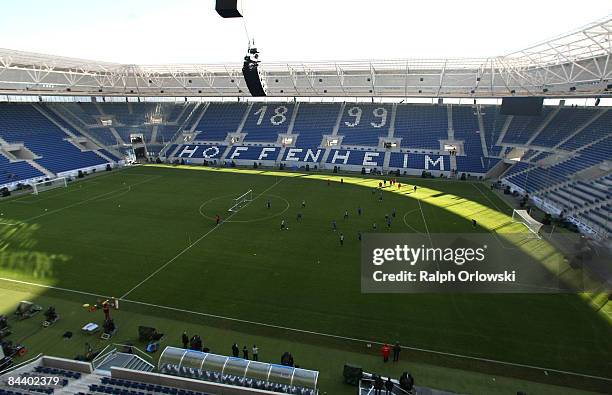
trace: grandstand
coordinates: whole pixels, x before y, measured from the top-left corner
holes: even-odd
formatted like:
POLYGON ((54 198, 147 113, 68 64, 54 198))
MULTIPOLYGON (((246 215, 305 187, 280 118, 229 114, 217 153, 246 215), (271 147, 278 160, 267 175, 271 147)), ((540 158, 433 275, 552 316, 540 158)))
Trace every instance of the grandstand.
POLYGON ((261 62, 257 75, 268 97, 250 97, 248 75, 242 64, 123 64, 0 49, 0 318, 0 394, 110 394, 123 395, 374 394, 375 371, 390 379, 393 394, 514 393, 600 393, 610 390, 612 268, 609 264, 612 204, 611 16, 523 50, 495 57, 284 63, 261 62), (363 269, 379 265, 367 257, 369 241, 404 237, 434 248, 446 234, 454 248, 462 243, 502 249, 500 256, 518 256, 546 272, 525 290, 517 288, 466 290, 450 285, 442 291, 367 290, 363 269), (543 99, 535 115, 509 109, 508 99, 543 99), (381 360, 381 351, 397 342, 402 358, 389 364, 381 360), (419 385, 402 390, 398 376, 415 372, 419 385), (339 375, 343 367, 360 372, 358 378, 339 375), (142 337, 143 327, 156 335, 142 337))

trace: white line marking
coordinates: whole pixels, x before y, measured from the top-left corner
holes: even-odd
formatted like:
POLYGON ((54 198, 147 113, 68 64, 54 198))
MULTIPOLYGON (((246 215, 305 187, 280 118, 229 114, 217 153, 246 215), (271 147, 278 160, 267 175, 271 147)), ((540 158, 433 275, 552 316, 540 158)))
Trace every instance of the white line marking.
POLYGON ((241 210, 236 211, 231 214, 223 220, 217 225, 201 236, 196 240, 181 251, 167 262, 161 266, 139 283, 118 299, 122 300, 128 295, 138 288, 185 253, 188 251, 206 237, 220 227, 243 209, 247 207, 251 203, 256 200, 265 193, 280 183, 285 178, 281 178, 271 186, 267 188, 242 207, 241 210))
MULTIPOLYGON (((265 196, 275 197, 282 200, 286 203, 286 207, 281 211, 277 213, 263 217, 249 220, 228 220, 224 222, 231 223, 251 223, 263 221, 267 220, 283 215, 290 207, 290 202, 283 197, 278 195, 269 194, 265 196)), ((228 194, 209 199, 200 205, 198 211, 201 216, 210 220, 214 220, 214 217, 211 217, 205 214, 202 210, 206 205, 213 201, 232 196, 236 196, 228 194)), ((242 211, 242 208, 238 209, 242 211)))
MULTIPOLYGON (((21 222, 29 222, 36 219, 68 209, 100 198, 119 191, 120 191, 126 188, 121 186, 121 188, 104 193, 85 200, 80 201, 67 206, 52 210, 36 216, 24 220, 21 222)), ((163 176, 155 176, 145 180, 141 181, 130 185, 130 186, 134 186, 148 182, 162 177, 163 176)))
POLYGON ((116 195, 112 195, 108 197, 102 198, 97 200, 96 202, 100 202, 118 198, 119 197, 123 196, 128 193, 131 192, 131 186, 132 185, 128 186, 126 190, 122 192, 118 192, 116 195))
MULTIPOLYGON (((475 183, 470 183, 473 187, 485 197, 500 213, 504 213, 503 210, 498 207, 475 183)), ((504 201, 505 203, 505 200, 504 201)))
POLYGON ((411 213, 420 210, 418 209, 412 209, 414 210, 410 210, 404 214, 403 219, 404 224, 409 228, 414 231, 414 233, 422 234, 424 233, 420 231, 415 228, 409 224, 408 223, 406 219, 409 213, 410 215, 411 213))
POLYGON ((423 221, 425 226, 426 232, 430 241, 431 246, 433 247, 434 244, 430 233, 428 229, 428 227, 424 214, 420 200, 421 199, 417 199, 419 207, 422 217, 423 221))
MULTIPOLYGON (((13 198, 9 198, 8 203, 14 203, 31 204, 65 194, 71 192, 84 189, 85 188, 81 188, 75 189, 76 185, 91 184, 100 184, 96 181, 102 178, 116 175, 118 174, 123 175, 127 175, 150 176, 150 174, 146 175, 144 174, 132 173, 126 172, 132 168, 124 167, 114 171, 114 172, 102 174, 98 174, 94 177, 85 179, 79 181, 75 181, 68 186, 69 191, 66 191, 61 193, 51 194, 52 195, 44 198, 32 198, 32 194, 26 194, 13 198), (24 201, 20 201, 26 199, 29 198, 32 202, 24 201)), ((88 186, 84 187, 88 189, 88 186)))
POLYGON ((21 224, 19 223, 12 223, 0 222, 0 226, 16 226, 21 224))
POLYGON ((86 180, 88 181, 85 186, 82 185, 86 182, 82 181, 77 184, 70 184, 64 189, 68 189, 67 190, 60 192, 53 193, 51 192, 46 193, 44 197, 40 197, 40 195, 32 195, 32 194, 24 196, 11 200, 10 202, 23 204, 30 205, 36 204, 40 202, 55 198, 73 192, 85 190, 100 184, 99 182, 92 180, 86 180), (77 189, 76 185, 80 185, 77 189), (30 198, 27 200, 24 198, 30 198))
MULTIPOLYGON (((231 321, 301 333, 343 340, 380 345, 387 344, 384 342, 374 341, 325 333, 276 325, 272 324, 206 313, 184 309, 159 305, 135 300, 123 299, 122 303, 129 303, 190 314, 219 319, 231 321)), ((575 376, 612 382, 612 378, 598 376, 547 368, 524 364, 496 360, 453 353, 439 351, 407 346, 402 346, 404 349, 471 360, 502 365, 512 366, 575 376)), ((0 280, 15 283, 56 290, 80 294, 102 298, 111 298, 111 296, 92 293, 47 285, 0 277, 0 280)))

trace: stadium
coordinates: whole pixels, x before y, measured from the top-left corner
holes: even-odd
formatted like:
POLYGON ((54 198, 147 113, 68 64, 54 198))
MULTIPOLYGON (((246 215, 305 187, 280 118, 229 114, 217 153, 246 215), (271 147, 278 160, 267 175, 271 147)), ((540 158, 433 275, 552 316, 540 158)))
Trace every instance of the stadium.
MULTIPOLYGON (((375 394, 598 394, 612 391, 612 38, 612 13, 569 31, 542 30, 539 43, 494 43, 506 55, 413 58, 323 61, 314 47, 311 61, 266 61, 266 51, 274 42, 257 47, 247 27, 256 2, 201 1, 208 17, 247 34, 248 44, 238 48, 237 62, 126 63, 43 53, 22 48, 0 50, 0 394, 111 394, 124 395, 375 394)), ((290 6, 292 14, 301 12, 297 3, 290 6)), ((209 60, 218 54, 195 54, 209 60)))

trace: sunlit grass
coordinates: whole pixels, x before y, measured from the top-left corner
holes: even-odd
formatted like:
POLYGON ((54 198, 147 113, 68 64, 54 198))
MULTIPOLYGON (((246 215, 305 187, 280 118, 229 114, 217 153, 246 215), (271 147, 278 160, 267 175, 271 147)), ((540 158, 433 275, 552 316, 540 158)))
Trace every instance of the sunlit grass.
MULTIPOLYGON (((482 184, 434 179, 402 178, 403 188, 383 187, 384 202, 378 201, 378 177, 314 172, 156 165, 118 171, 71 184, 67 189, 50 191, 23 201, 0 203, 0 209, 10 221, 25 221, 16 228, 2 227, 0 276, 91 293, 121 296, 166 263, 193 242, 214 228, 214 212, 225 214, 233 198, 251 188, 259 199, 185 253, 130 295, 128 299, 202 312, 346 336, 380 340, 397 339, 412 346, 602 374, 596 361, 610 354, 591 345, 610 326, 592 311, 602 314, 609 310, 599 295, 594 302, 563 295, 362 295, 358 286, 358 231, 367 232, 394 207, 399 215, 392 229, 378 229, 387 232, 423 232, 427 230, 434 232, 494 234, 499 243, 509 248, 525 248, 555 270, 556 252, 546 241, 529 239, 525 226, 512 222, 509 208, 482 184), (340 249, 336 234, 329 227, 333 217, 347 236, 347 244, 340 249), (280 213, 288 219, 291 232, 279 231, 280 213), (525 317, 530 323, 517 328, 512 327, 513 316, 525 317), (575 312, 588 327, 577 326, 565 314, 575 312), (212 216, 203 216, 198 207, 209 200, 212 216), (540 328, 558 327, 549 340, 540 328), (305 221, 298 225, 294 218, 299 210, 305 213, 305 221), (345 210, 353 210, 349 221, 341 220, 345 210), (272 210, 264 208, 265 199, 272 199, 272 210), (357 218, 356 207, 364 207, 364 215, 357 218), (479 226, 473 229, 469 220, 476 217, 479 226), (299 205, 305 197, 309 206, 304 210, 299 205), (394 316, 398 314, 407 318, 398 323, 394 316), (523 312, 523 302, 531 307, 523 312), (133 188, 125 187, 144 181, 133 188), (509 314, 496 314, 497 309, 509 314)), ((76 293, 49 290, 50 294, 73 299, 83 304, 92 298, 76 293)), ((0 281, 0 293, 10 285, 24 286, 0 281)))
MULTIPOLYGON (((406 198, 420 201, 427 204, 447 211, 468 221, 476 218, 479 226, 494 234, 502 245, 508 245, 508 248, 517 248, 538 261, 550 272, 559 275, 560 280, 571 286, 578 291, 584 288, 591 289, 598 282, 585 271, 573 271, 566 257, 550 243, 542 238, 535 238, 524 225, 513 221, 511 216, 501 211, 501 207, 496 206, 476 183, 465 182, 474 186, 474 194, 483 196, 494 208, 476 201, 435 188, 431 184, 443 186, 444 180, 414 179, 419 185, 415 193, 407 183, 402 188, 387 186, 383 188, 384 193, 396 194, 406 198), (423 183, 429 184, 423 187, 423 183)), ((361 177, 342 174, 335 174, 268 170, 237 168, 222 168, 157 164, 151 164, 146 166, 196 171, 207 171, 254 175, 261 175, 279 177, 302 177, 306 179, 337 183, 342 182, 349 185, 374 188, 378 188, 381 178, 361 177)), ((597 306, 597 303, 591 303, 593 297, 600 295, 582 292, 581 296, 592 306, 597 306)), ((612 319, 604 308, 595 309, 608 320, 612 319)))

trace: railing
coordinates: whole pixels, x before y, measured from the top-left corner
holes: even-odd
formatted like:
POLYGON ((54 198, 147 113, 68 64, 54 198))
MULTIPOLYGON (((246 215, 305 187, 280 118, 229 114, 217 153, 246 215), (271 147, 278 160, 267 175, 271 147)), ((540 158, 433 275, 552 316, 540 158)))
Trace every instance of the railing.
POLYGON ((150 360, 153 360, 153 357, 149 355, 144 351, 132 345, 127 344, 113 343, 114 346, 126 347, 130 347, 131 349, 136 350, 139 354, 145 357, 150 360))
POLYGON ((44 354, 40 353, 38 355, 28 360, 22 362, 16 365, 10 367, 2 371, 0 371, 0 376, 1 376, 11 371, 13 371, 34 361, 42 357, 43 355, 44 354))
POLYGON ((99 366, 103 364, 108 358, 116 352, 116 349, 112 349, 112 350, 105 354, 105 351, 111 347, 113 345, 107 345, 98 355, 97 357, 93 359, 91 363, 94 370, 99 366), (98 363, 99 359, 100 360, 103 359, 102 362, 98 363))

